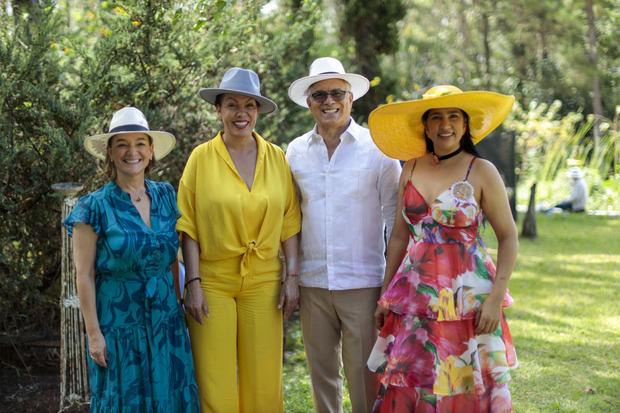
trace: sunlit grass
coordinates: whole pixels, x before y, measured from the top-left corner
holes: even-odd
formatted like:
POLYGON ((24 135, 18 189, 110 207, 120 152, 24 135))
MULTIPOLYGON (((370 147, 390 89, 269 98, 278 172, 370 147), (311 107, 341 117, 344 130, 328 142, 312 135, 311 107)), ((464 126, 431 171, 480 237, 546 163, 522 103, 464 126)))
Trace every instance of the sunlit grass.
MULTIPOLYGON (((515 412, 620 412, 620 235, 620 219, 597 216, 560 214, 556 215, 539 215, 537 219, 538 239, 521 239, 517 264, 510 283, 510 291, 516 304, 505 312, 515 344, 520 365, 514 372, 510 386, 515 412)), ((298 320, 291 320, 288 329, 284 384, 285 412, 313 412, 310 380, 307 372, 298 320)), ((484 238, 491 253, 495 256, 497 246, 491 227, 487 223, 484 238)), ((344 411, 351 411, 348 402, 344 411)))
MULTIPOLYGON (((538 239, 521 239, 519 256, 509 287, 516 304, 506 312, 521 366, 514 372, 511 388, 515 410, 519 412, 607 412, 620 410, 620 306, 618 302, 620 281, 620 220, 607 217, 562 214, 550 216, 542 215, 537 216, 538 239)), ((484 238, 493 254, 496 246, 492 231, 488 225, 484 238)))

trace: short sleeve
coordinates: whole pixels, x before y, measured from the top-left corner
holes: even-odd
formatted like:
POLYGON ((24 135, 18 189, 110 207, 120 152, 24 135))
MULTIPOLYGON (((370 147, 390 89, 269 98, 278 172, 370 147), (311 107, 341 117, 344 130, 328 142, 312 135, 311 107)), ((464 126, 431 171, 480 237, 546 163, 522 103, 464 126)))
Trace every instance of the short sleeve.
POLYGON ((194 240, 198 240, 195 215, 196 201, 195 193, 196 183, 196 159, 198 156, 196 149, 190 156, 183 172, 179 185, 177 197, 178 210, 180 215, 176 225, 176 230, 180 233, 184 232, 194 240))
POLYGON ((84 223, 90 225, 97 235, 101 236, 101 219, 100 214, 97 209, 96 201, 92 194, 88 194, 80 199, 64 221, 63 224, 67 230, 70 237, 71 237, 75 223, 84 223))
POLYGON ((173 211, 175 216, 177 219, 181 217, 181 214, 178 208, 176 199, 176 195, 173 186, 166 182, 158 182, 157 188, 158 194, 160 198, 166 209, 173 211))

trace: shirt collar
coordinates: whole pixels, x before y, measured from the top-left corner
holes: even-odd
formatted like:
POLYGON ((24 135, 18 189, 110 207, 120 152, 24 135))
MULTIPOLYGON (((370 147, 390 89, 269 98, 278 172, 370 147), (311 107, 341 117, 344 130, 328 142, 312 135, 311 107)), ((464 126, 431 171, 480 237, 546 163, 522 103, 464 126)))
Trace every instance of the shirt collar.
MULTIPOLYGON (((237 170, 225 144, 223 140, 223 130, 220 130, 214 139, 214 143, 216 151, 218 154, 232 170, 236 173, 237 170)), ((261 166, 265 155, 267 142, 256 132, 252 130, 252 134, 257 144, 257 162, 256 164, 255 175, 258 170, 260 164, 261 166)))
MULTIPOLYGON (((340 137, 345 137, 347 136, 355 140, 358 140, 362 128, 356 123, 351 116, 349 125, 340 137)), ((308 137, 308 145, 314 142, 318 142, 319 139, 323 140, 322 139, 321 135, 318 134, 317 128, 317 124, 315 124, 311 132, 308 137)))
MULTIPOLYGON (((113 194, 117 197, 126 201, 132 202, 130 195, 118 186, 115 181, 112 180, 106 185, 113 194)), ((153 199, 153 182, 145 178, 144 183, 145 181, 145 192, 153 199)))

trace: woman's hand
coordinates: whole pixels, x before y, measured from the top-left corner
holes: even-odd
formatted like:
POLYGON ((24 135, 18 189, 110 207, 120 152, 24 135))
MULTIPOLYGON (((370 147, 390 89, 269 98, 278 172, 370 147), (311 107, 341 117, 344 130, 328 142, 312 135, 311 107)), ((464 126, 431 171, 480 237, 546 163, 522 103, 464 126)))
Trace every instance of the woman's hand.
POLYGON ((475 319, 475 334, 489 334, 495 331, 498 327, 501 318, 503 297, 498 298, 494 296, 489 295, 484 301, 482 305, 477 311, 475 319))
POLYGON ((194 282, 189 285, 185 296, 184 303, 185 311, 189 313, 198 323, 202 325, 203 321, 203 315, 209 318, 209 312, 207 302, 199 282, 194 282))
POLYGON ((298 308, 299 302, 299 287, 298 280, 299 276, 295 274, 289 274, 285 279, 282 285, 281 289, 280 298, 278 306, 278 309, 284 309, 284 319, 288 318, 293 311, 298 308))
POLYGON ((96 364, 102 367, 107 367, 107 346, 103 335, 100 330, 98 333, 90 335, 88 338, 88 342, 89 352, 90 356, 96 364))
POLYGON ((389 310, 379 305, 377 305, 377 307, 375 311, 374 316, 377 328, 377 329, 381 330, 383 327, 387 317, 389 313, 389 310))

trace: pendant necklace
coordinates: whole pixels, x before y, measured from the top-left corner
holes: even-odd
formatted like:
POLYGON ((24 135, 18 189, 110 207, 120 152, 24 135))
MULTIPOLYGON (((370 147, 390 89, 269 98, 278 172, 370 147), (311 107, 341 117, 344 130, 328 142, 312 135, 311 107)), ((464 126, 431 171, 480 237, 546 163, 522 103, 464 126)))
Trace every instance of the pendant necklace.
POLYGON ((142 198, 145 194, 146 190, 144 190, 140 195, 136 196, 133 200, 135 202, 139 202, 143 199, 142 198))
POLYGON ((446 155, 440 156, 438 157, 433 150, 433 158, 434 164, 437 164, 442 160, 448 159, 453 157, 460 153, 462 151, 462 147, 459 147, 458 149, 446 155))

